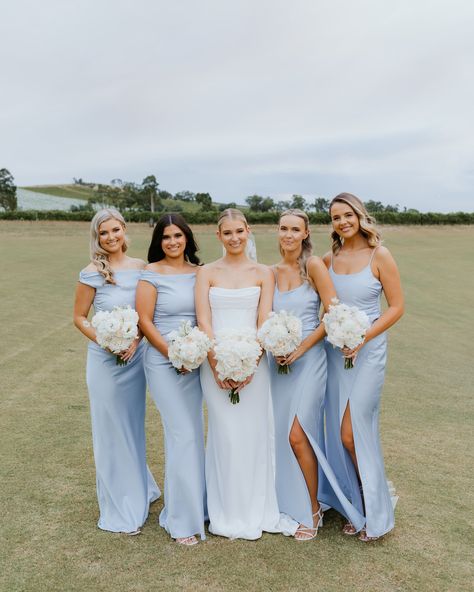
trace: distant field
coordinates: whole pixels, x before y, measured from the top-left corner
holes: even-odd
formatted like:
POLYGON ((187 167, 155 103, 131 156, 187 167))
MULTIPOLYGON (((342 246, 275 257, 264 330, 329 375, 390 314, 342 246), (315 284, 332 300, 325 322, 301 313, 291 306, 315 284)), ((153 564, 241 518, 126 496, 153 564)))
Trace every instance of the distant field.
MULTIPOLYGON (((388 368, 383 397, 381 428, 387 474, 400 495, 394 532, 378 543, 367 545, 339 533, 343 521, 331 511, 317 540, 306 543, 267 533, 257 542, 230 541, 214 536, 191 550, 176 546, 156 523, 163 501, 155 502, 141 537, 129 537, 101 532, 96 528, 97 510, 85 372, 86 340, 73 328, 71 318, 73 295, 79 270, 88 263, 88 223, 66 222, 0 222, 1 278, 0 339, 0 371, 2 390, 0 409, 2 524, 0 566, 0 590, 7 592, 168 592, 203 589, 209 592, 466 592, 473 589, 472 549, 474 544, 472 470, 474 458, 473 419, 472 307, 474 288, 473 227, 384 227, 385 242, 399 263, 407 301, 407 315, 390 331, 388 368)), ((150 402, 147 415, 148 463, 162 488, 163 484, 163 444, 159 414, 150 402)), ((272 264, 278 257, 274 227, 254 227, 260 260, 272 264)), ((222 254, 213 226, 195 228, 204 262, 222 254)), ((131 256, 145 257, 151 230, 145 225, 130 224, 131 256)), ((320 226, 312 229, 317 254, 329 250, 328 228, 320 226)))
POLYGON ((25 189, 35 192, 55 196, 73 198, 86 200, 94 195, 94 192, 92 188, 74 184, 68 184, 64 185, 48 185, 23 187, 25 189))
MULTIPOLYGON (((69 210, 72 205, 76 205, 85 204, 90 197, 94 197, 97 193, 91 188, 73 184, 71 185, 51 185, 23 187, 18 189, 18 196, 20 209, 50 209, 69 210)), ((164 199, 163 204, 167 210, 172 211, 178 207, 184 212, 193 212, 199 210, 201 206, 195 202, 187 202, 180 200, 164 199)))

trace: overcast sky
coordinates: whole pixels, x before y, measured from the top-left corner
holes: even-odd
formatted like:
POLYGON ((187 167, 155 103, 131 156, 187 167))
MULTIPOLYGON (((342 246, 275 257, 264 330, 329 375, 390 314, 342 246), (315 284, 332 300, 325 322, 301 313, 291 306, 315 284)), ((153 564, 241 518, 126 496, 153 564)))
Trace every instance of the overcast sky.
POLYGON ((474 211, 474 2, 470 0, 129 0, 18 0, 2 4, 0 32, 1 83, 0 102, 0 166, 10 169, 18 185, 72 182, 73 177, 104 183, 114 178, 139 182, 148 174, 156 174, 162 189, 210 192, 215 201, 242 201, 253 192, 278 198, 291 193, 329 197, 346 190, 368 199, 429 211, 474 211))

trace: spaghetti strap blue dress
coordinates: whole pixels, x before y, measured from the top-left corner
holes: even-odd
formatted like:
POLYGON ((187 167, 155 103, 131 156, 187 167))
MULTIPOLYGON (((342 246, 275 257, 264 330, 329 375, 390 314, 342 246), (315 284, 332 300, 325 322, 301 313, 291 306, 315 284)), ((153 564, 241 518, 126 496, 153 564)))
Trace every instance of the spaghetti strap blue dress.
MULTIPOLYGON (((366 518, 365 528, 368 537, 380 537, 394 528, 394 507, 396 499, 391 493, 386 479, 379 433, 379 417, 381 393, 383 387, 386 361, 386 334, 382 333, 362 347, 352 369, 344 369, 344 361, 341 351, 326 342, 328 361, 328 375, 326 399, 327 445, 328 459, 345 494, 366 518), (350 408, 354 441, 360 476, 360 484, 353 463, 341 440, 341 423, 348 404, 350 408)), ((346 274, 335 273, 332 261, 329 271, 340 301, 363 310, 373 323, 381 314, 380 301, 382 286, 379 280, 373 275, 371 266, 375 248, 368 265, 358 273, 346 274)))
MULTIPOLYGON (((311 501, 303 473, 289 442, 289 435, 295 418, 297 418, 313 449, 318 461, 318 499, 325 510, 332 505, 349 520, 360 528, 364 522, 363 516, 353 506, 344 494, 325 456, 324 427, 324 402, 327 370, 325 344, 321 340, 291 365, 290 374, 277 374, 278 367, 272 355, 268 355, 270 366, 272 396, 275 426, 276 486, 280 511, 303 525, 313 526, 311 501)), ((272 307, 274 311, 286 310, 300 318, 303 326, 303 339, 313 332, 319 324, 320 299, 318 293, 306 282, 297 288, 281 293, 276 285, 272 307)))

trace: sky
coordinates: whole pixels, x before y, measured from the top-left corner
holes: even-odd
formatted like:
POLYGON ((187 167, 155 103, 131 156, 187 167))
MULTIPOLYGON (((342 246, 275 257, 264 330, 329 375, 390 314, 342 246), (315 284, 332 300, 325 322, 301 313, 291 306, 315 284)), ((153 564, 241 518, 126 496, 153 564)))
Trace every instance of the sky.
POLYGON ((468 0, 168 0, 18 0, 3 4, 0 25, 0 168, 8 168, 19 186, 72 182, 73 177, 104 183, 116 178, 138 182, 153 173, 165 191, 209 192, 215 201, 241 203, 252 193, 284 200, 292 194, 329 198, 345 190, 363 198, 425 211, 474 211, 474 2, 468 0))

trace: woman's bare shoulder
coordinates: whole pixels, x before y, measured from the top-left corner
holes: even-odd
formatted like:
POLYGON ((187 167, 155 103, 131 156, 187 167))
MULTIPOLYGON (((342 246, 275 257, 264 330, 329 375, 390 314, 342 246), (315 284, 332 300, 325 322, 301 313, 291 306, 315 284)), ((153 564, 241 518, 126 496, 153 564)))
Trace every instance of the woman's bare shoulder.
POLYGON ((329 251, 322 256, 322 260, 326 266, 328 269, 331 263, 332 252, 330 251, 329 251))

